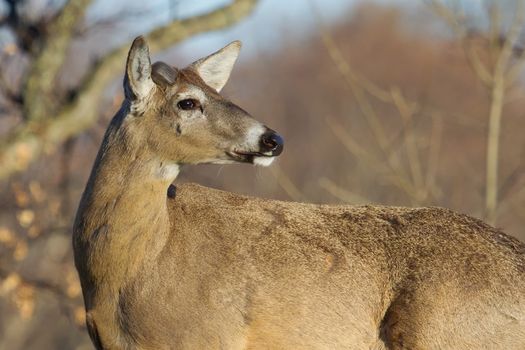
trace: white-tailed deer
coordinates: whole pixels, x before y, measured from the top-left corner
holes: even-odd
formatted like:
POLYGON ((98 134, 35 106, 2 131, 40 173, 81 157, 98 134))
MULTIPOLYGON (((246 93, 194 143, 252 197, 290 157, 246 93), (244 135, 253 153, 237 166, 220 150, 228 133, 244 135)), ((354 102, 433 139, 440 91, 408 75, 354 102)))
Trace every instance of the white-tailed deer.
POLYGON ((283 150, 282 138, 218 93, 227 81, 241 45, 237 41, 181 70, 161 62, 151 65, 146 41, 139 36, 130 48, 124 81, 125 101, 109 126, 78 209, 73 238, 76 265, 80 276, 91 338, 97 349, 525 349, 525 245, 476 219, 441 208, 407 208, 372 206, 331 206, 284 202, 246 197, 190 184, 179 186, 175 197, 166 195, 182 164, 247 162, 266 166, 283 150))

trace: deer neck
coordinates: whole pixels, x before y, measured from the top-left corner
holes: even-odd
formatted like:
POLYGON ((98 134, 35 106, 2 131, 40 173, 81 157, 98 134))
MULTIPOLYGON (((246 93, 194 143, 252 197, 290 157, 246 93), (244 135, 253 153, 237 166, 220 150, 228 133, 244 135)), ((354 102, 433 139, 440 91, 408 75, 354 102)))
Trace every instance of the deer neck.
POLYGON ((136 131, 133 124, 116 115, 107 131, 82 199, 80 205, 75 225, 76 243, 80 245, 79 250, 87 250, 92 257, 90 266, 85 266, 89 275, 95 279, 110 272, 117 281, 121 278, 127 278, 140 271, 148 261, 152 261, 161 251, 168 236, 170 224, 167 207, 167 189, 178 173, 178 164, 160 159, 148 151, 148 146, 136 131), (120 274, 115 271, 119 266, 123 269, 120 274), (97 265, 98 260, 105 264, 97 265))

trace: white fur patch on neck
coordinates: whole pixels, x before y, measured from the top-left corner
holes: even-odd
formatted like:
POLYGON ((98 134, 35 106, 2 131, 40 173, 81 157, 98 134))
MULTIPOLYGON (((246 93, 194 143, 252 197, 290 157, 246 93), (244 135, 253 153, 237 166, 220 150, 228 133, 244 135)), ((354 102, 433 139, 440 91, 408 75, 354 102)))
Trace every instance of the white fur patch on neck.
POLYGON ((176 164, 161 164, 159 168, 156 171, 156 176, 161 179, 166 180, 173 181, 178 175, 180 171, 180 167, 179 165, 175 163, 176 164))
POLYGON ((275 157, 254 157, 253 162, 254 165, 263 166, 268 166, 274 161, 275 157))

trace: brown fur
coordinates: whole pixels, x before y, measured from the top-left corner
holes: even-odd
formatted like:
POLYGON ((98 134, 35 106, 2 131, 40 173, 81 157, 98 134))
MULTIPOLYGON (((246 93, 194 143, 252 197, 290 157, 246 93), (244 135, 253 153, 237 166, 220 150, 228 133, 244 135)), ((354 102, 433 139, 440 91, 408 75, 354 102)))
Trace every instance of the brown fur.
POLYGON ((195 163, 212 158, 222 159, 226 141, 242 139, 247 126, 255 123, 246 113, 207 87, 191 67, 178 73, 176 83, 167 87, 156 86, 146 102, 130 94, 108 129, 77 214, 73 238, 76 265, 80 275, 87 313, 87 325, 94 345, 102 349, 525 349, 525 245, 478 220, 440 208, 408 208, 373 206, 329 206, 275 201, 247 197, 190 184, 178 185, 175 198, 167 198, 166 191, 172 179, 162 174, 166 162, 195 163), (171 124, 184 121, 168 109, 174 104, 170 98, 182 89, 196 87, 204 91, 209 102, 204 108, 211 126, 183 125, 179 136, 171 124), (138 105, 143 105, 140 118, 132 114, 138 105))

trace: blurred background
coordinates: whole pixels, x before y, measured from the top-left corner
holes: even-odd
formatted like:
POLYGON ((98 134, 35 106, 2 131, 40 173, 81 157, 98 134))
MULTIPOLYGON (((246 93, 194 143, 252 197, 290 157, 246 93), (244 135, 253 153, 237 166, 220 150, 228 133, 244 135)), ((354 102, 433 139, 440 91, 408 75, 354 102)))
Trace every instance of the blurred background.
POLYGON ((256 168, 246 165, 185 167, 177 182, 190 181, 230 191, 269 198, 319 203, 380 204, 411 206, 443 206, 480 218, 525 241, 525 104, 523 78, 525 30, 525 1, 380 0, 257 0, 151 0, 0 0, 0 349, 90 349, 79 283, 72 259, 71 228, 76 208, 107 124, 122 102, 122 79, 127 50, 135 35, 146 34, 154 59, 182 67, 238 38, 245 44, 224 94, 279 133, 286 139, 285 152, 271 168, 256 168))

